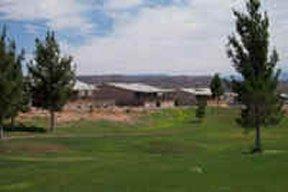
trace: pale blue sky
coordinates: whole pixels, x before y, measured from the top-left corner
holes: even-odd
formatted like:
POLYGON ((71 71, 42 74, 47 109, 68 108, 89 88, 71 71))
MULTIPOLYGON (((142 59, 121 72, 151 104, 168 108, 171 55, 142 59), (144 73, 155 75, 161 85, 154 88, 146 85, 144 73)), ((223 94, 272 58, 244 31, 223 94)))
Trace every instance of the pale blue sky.
MULTIPOLYGON (((233 69, 225 53, 225 44, 228 36, 234 28, 231 7, 238 8, 243 7, 244 0, 40 0, 0 0, 0 22, 8 26, 10 36, 16 39, 18 46, 26 49, 28 59, 32 57, 34 42, 35 37, 43 37, 47 29, 56 31, 63 52, 71 54, 75 59, 78 74, 110 74, 114 73, 133 74, 141 74, 156 73, 178 75, 178 74, 197 75, 210 74, 217 72, 225 74, 232 73, 233 69)), ((288 70, 288 0, 264 0, 264 9, 268 11, 271 18, 272 46, 277 47, 280 53, 281 59, 280 65, 283 70, 288 70)))

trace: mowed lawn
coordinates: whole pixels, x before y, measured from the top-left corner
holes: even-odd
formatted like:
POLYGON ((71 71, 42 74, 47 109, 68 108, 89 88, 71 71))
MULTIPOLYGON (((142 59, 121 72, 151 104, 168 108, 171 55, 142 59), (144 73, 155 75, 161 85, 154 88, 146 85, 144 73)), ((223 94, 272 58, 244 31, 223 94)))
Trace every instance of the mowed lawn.
MULTIPOLYGON (((242 192, 288 192, 288 121, 286 117, 278 127, 266 128, 263 132, 263 144, 266 151, 261 155, 249 155, 245 154, 253 142, 253 133, 244 134, 242 129, 233 121, 239 112, 235 109, 208 109, 207 116, 204 122, 200 124, 195 121, 193 109, 171 109, 157 112, 143 116, 134 123, 124 123, 103 121, 93 122, 80 122, 61 125, 54 134, 41 133, 32 138, 17 138, 0 142, 0 191, 25 191, 29 192, 38 191, 44 192, 49 191, 78 191, 87 192, 91 191, 120 192, 217 192, 225 191, 242 192)), ((44 125, 42 120, 33 122, 40 126, 44 125)))

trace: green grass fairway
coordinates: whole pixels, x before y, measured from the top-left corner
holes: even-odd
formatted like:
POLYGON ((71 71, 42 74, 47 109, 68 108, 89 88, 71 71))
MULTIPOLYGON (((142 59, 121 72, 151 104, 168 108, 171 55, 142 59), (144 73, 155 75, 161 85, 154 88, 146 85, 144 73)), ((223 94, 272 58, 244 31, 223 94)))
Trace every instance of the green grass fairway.
MULTIPOLYGON (((80 122, 61 125, 56 132, 51 134, 39 133, 34 137, 16 138, 10 140, 0 141, 0 191, 55 192, 60 191, 71 192, 75 191, 86 192, 177 192, 282 192, 288 191, 288 118, 284 119, 282 123, 276 127, 266 128, 263 132, 263 144, 265 151, 262 155, 249 155, 242 153, 248 150, 253 141, 253 132, 245 135, 242 130, 234 121, 238 110, 226 109, 209 109, 205 120, 201 125, 195 122, 193 109, 172 109, 157 112, 143 117, 133 124, 129 124, 103 121, 93 122, 80 122)), ((37 120, 35 126, 43 126, 43 121, 37 120)))

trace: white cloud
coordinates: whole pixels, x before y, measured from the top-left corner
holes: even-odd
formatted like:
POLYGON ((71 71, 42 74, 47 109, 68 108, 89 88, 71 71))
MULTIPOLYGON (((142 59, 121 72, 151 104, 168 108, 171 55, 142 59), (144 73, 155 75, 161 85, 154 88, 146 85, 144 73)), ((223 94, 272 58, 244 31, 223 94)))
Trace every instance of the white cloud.
POLYGON ((39 26, 31 24, 26 24, 25 27, 26 32, 27 32, 34 35, 38 34, 38 33, 41 28, 39 26))
MULTIPOLYGON (((234 20, 231 9, 232 7, 243 8, 243 0, 185 0, 187 6, 179 6, 180 0, 175 0, 177 5, 149 7, 142 8, 137 14, 124 12, 113 12, 113 18, 115 23, 113 33, 108 36, 102 37, 95 37, 89 40, 83 45, 74 49, 76 60, 78 64, 78 73, 83 74, 108 73, 158 73, 181 74, 211 74, 215 72, 226 73, 230 73, 234 71, 232 65, 226 55, 225 45, 227 41, 227 37, 234 28, 234 20)), ((287 47, 283 40, 285 39, 284 30, 287 34, 287 30, 282 20, 282 27, 279 27, 279 23, 272 23, 272 28, 273 34, 282 33, 273 41, 283 54, 287 47)), ((264 6, 268 8, 272 17, 275 17, 275 13, 280 14, 277 10, 273 10, 275 6, 270 7, 271 2, 264 6)), ((288 10, 288 4, 282 0, 281 13, 288 10)), ((287 22, 286 15, 280 17, 287 22)), ((281 62, 283 64, 287 59, 281 62)))
POLYGON ((131 8, 131 7, 138 6, 142 4, 142 0, 106 0, 105 8, 115 10, 131 8))
MULTIPOLYGON (((144 8, 138 13, 137 17, 129 17, 121 15, 115 16, 115 29, 114 33, 107 37, 103 38, 98 37, 91 39, 84 45, 78 48, 75 54, 78 64, 79 73, 83 74, 104 73, 115 73, 119 72, 126 73, 164 73, 181 74, 185 73, 196 74, 211 73, 217 71, 223 71, 227 65, 223 60, 225 60, 224 40, 227 30, 221 28, 217 28, 217 24, 204 19, 206 23, 202 23, 198 20, 199 14, 193 7, 163 6, 165 7, 148 8, 144 8), (207 71, 208 67, 214 70, 207 71)), ((230 72, 230 69, 225 70, 230 72)))
POLYGON ((40 21, 47 22, 48 26, 54 30, 69 29, 78 29, 83 31, 81 32, 87 32, 91 30, 92 26, 82 14, 90 8, 80 3, 76 0, 14 0, 1 0, 3 6, 0 6, 0 13, 4 14, 3 18, 7 20, 25 21, 40 21))
POLYGON ((288 68, 288 45, 287 47, 288 38, 287 33, 288 35, 288 21, 287 17, 288 13, 288 1, 282 0, 278 1, 265 2, 266 6, 267 7, 271 7, 269 14, 271 17, 270 22, 271 27, 272 25, 272 39, 273 41, 271 46, 276 47, 280 55, 281 67, 287 70, 288 68))

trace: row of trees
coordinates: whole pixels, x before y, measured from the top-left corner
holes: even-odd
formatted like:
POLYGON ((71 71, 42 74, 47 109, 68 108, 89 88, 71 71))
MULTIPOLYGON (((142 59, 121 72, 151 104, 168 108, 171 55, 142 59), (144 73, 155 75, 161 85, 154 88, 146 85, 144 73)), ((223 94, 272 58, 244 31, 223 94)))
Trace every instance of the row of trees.
POLYGON ((53 131, 55 124, 55 112, 61 110, 67 101, 71 93, 75 79, 75 71, 72 65, 73 60, 71 56, 62 56, 54 32, 47 32, 46 37, 43 41, 36 39, 35 44, 35 49, 34 58, 27 64, 28 74, 24 77, 22 66, 24 66, 24 52, 23 50, 18 54, 15 41, 8 38, 6 32, 6 27, 3 27, 0 42, 0 123, 0 138, 4 138, 4 121, 9 118, 11 119, 11 126, 14 126, 15 119, 20 111, 24 112, 28 110, 29 103, 33 101, 34 105, 50 112, 50 125, 49 130, 53 131))

